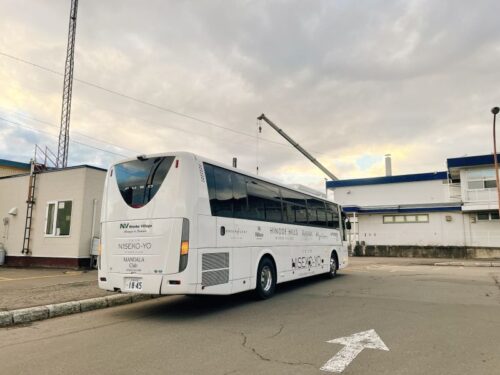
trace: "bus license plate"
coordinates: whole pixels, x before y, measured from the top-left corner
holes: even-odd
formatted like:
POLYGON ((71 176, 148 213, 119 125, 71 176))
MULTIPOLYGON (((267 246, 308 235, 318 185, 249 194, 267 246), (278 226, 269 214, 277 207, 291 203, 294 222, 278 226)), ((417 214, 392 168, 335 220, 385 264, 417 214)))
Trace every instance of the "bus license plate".
POLYGON ((128 290, 137 291, 141 291, 143 287, 142 283, 142 279, 138 278, 127 278, 125 281, 127 291, 128 290))

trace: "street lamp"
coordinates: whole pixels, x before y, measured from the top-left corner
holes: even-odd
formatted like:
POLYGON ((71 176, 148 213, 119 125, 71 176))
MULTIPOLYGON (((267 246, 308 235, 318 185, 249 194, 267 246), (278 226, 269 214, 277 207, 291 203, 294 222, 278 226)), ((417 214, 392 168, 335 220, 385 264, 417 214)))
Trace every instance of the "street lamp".
POLYGON ((500 215, 500 189, 498 164, 496 146, 496 115, 500 112, 500 108, 498 107, 493 107, 491 111, 494 117, 493 118, 493 135, 494 157, 494 161, 496 177, 496 183, 498 198, 498 207, 499 217, 500 215))

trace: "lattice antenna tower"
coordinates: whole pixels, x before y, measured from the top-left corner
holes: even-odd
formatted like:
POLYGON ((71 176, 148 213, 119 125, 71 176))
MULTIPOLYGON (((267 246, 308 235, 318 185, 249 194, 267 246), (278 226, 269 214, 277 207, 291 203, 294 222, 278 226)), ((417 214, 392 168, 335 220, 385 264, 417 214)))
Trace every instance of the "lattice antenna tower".
POLYGON ((67 49, 64 78, 62 105, 60 130, 58 143, 57 160, 57 168, 63 168, 67 166, 68 159, 69 139, 69 134, 72 92, 73 81, 74 61, 75 40, 77 16, 78 0, 71 0, 71 8, 70 12, 69 25, 67 49))

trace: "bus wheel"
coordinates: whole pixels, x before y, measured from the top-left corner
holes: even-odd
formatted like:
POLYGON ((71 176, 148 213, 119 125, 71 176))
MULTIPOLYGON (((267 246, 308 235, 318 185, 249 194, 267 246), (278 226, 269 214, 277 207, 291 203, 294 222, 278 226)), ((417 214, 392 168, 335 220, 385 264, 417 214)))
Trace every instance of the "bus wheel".
POLYGON ((330 264, 330 268, 327 274, 328 278, 330 278, 331 279, 336 277, 338 264, 337 263, 337 257, 334 251, 331 253, 330 264))
POLYGON ((258 299, 265 299, 269 298, 274 294, 276 286, 276 271, 273 262, 267 256, 260 261, 257 272, 257 280, 256 291, 258 299))

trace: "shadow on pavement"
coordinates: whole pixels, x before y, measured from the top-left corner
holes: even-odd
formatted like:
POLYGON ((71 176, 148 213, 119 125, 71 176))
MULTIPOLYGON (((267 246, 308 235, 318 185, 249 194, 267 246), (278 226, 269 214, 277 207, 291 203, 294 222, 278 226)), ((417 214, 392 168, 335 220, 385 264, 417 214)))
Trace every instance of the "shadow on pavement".
POLYGON ((119 313, 130 317, 133 315, 144 317, 167 319, 170 321, 184 321, 199 318, 203 318, 215 314, 225 313, 230 310, 247 308, 260 307, 268 303, 272 304, 279 303, 282 298, 286 298, 296 292, 325 283, 334 283, 342 278, 346 277, 346 275, 337 275, 336 279, 331 280, 322 275, 318 275, 309 278, 291 281, 278 285, 275 296, 267 300, 258 300, 253 291, 245 292, 227 296, 209 295, 204 295, 172 296, 162 299, 162 304, 147 305, 139 304, 132 310, 122 311, 119 313))

